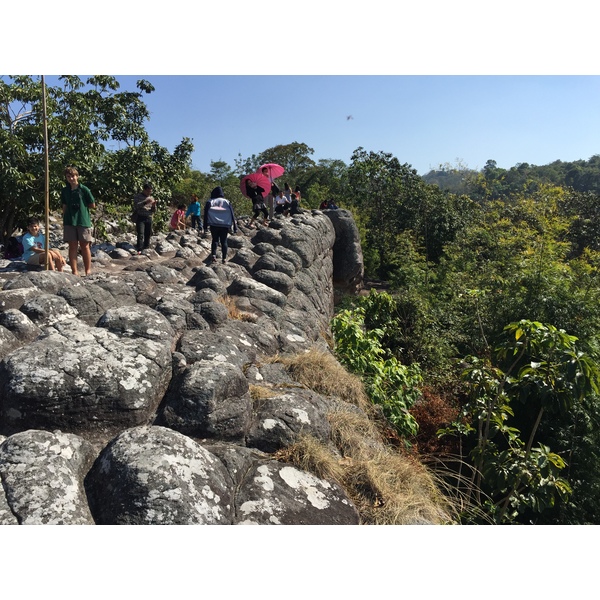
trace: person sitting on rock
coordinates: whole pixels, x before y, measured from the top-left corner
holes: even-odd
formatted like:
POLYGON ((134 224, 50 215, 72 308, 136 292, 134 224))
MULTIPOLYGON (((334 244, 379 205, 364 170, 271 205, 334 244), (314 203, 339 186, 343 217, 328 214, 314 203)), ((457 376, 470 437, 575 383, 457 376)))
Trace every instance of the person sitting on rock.
POLYGON ((288 202, 283 190, 280 190, 277 195, 275 199, 275 214, 286 216, 288 212, 290 205, 288 202))
POLYGON ((290 208, 289 212, 290 216, 293 216, 298 214, 302 214, 302 210, 300 207, 299 199, 297 197, 295 193, 292 193, 291 196, 290 208))
POLYGON ((41 266, 46 265, 46 257, 48 261, 48 269, 62 272, 65 265, 66 261, 62 255, 58 250, 50 249, 47 255, 45 249, 45 237, 40 228, 39 220, 34 217, 29 219, 27 227, 28 232, 23 235, 22 242, 24 250, 21 259, 30 265, 41 266))

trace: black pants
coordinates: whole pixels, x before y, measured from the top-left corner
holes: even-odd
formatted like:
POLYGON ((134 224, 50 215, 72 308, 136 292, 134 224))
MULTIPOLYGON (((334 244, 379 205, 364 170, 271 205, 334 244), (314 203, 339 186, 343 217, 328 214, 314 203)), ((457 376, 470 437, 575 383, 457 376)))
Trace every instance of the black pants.
POLYGON ((264 204, 263 203, 262 207, 253 207, 253 219, 257 219, 261 211, 263 215, 265 219, 265 221, 268 217, 268 211, 264 204))
POLYGON ((229 231, 229 228, 226 227, 210 226, 211 236, 212 236, 211 251, 212 256, 216 256, 217 247, 220 245, 222 250, 222 260, 226 259, 228 250, 227 239, 229 231))
POLYGON ((194 228, 198 230, 201 229, 200 218, 200 216, 191 214, 191 224, 192 228, 194 228))
POLYGON ((137 217, 136 225, 137 241, 137 250, 140 251, 149 247, 150 239, 152 232, 152 217, 137 217))

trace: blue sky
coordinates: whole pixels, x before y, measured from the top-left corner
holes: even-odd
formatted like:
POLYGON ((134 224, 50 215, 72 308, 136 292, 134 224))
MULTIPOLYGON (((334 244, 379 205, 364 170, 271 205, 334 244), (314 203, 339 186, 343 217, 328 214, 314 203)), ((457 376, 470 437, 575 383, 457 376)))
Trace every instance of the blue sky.
POLYGON ((141 75, 137 76, 116 76, 124 89, 134 89, 137 78, 148 79, 157 90, 144 98, 152 114, 147 129, 152 137, 170 150, 185 136, 192 138, 195 146, 193 168, 208 172, 211 161, 223 160, 233 166, 238 153, 244 158, 279 144, 302 142, 314 149, 313 159, 340 159, 349 164, 352 152, 360 145, 367 150, 389 152, 422 174, 441 164, 461 162, 472 168, 481 169, 490 158, 506 169, 520 162, 541 165, 557 160, 587 159, 600 151, 600 76, 373 76, 163 76, 141 75))

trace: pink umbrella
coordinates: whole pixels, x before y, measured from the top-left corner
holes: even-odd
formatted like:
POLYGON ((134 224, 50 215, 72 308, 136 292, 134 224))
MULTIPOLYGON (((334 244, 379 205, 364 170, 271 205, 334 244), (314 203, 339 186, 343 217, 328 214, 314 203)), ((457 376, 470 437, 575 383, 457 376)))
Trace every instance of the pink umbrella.
POLYGON ((271 183, 268 178, 264 176, 261 172, 257 172, 245 176, 241 178, 240 185, 240 189, 242 193, 245 197, 249 197, 246 190, 246 181, 249 180, 254 181, 257 185, 263 189, 262 196, 265 197, 267 196, 271 188, 271 183))
POLYGON ((261 173, 264 167, 268 169, 270 179, 273 180, 277 178, 282 176, 285 171, 283 167, 275 163, 267 163, 260 166, 257 170, 257 172, 261 173))

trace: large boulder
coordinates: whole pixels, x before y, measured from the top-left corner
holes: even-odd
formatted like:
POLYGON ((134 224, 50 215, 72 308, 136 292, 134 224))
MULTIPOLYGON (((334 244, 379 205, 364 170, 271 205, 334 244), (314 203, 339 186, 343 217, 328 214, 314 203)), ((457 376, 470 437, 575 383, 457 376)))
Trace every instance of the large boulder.
POLYGON ((325 443, 329 442, 330 428, 327 418, 329 404, 323 397, 307 389, 288 385, 285 389, 273 389, 272 396, 261 400, 256 410, 254 419, 247 438, 247 445, 271 453, 288 446, 297 441, 300 435, 309 435, 325 443))
POLYGON ((211 360, 198 360, 185 369, 182 374, 174 377, 164 402, 158 423, 194 437, 242 442, 249 428, 251 416, 251 402, 248 392, 248 382, 240 367, 223 361, 216 357, 211 360))
POLYGON ((358 512, 342 488, 337 483, 321 479, 295 467, 270 460, 256 463, 249 469, 244 472, 244 477, 235 496, 236 524, 289 525, 357 525, 360 521, 358 512))
POLYGON ((219 460, 199 444, 178 432, 158 426, 145 426, 127 430, 117 436, 101 453, 87 476, 85 483, 94 517, 98 524, 150 525, 155 524, 169 525, 184 524, 228 524, 232 522, 233 509, 231 495, 232 484, 228 472, 219 460))
POLYGON ((343 209, 326 211, 324 214, 330 219, 335 231, 335 242, 333 246, 333 262, 334 266, 333 281, 338 294, 355 294, 362 288, 364 273, 364 264, 359 232, 355 222, 350 212, 343 209))
POLYGON ((93 447, 82 438, 68 433, 29 430, 9 436, 0 446, 0 477, 2 484, 0 491, 0 524, 13 522, 11 515, 18 524, 93 524, 83 484, 84 477, 94 460, 93 447), (7 505, 10 510, 10 516, 6 510, 7 505))
POLYGON ((152 417, 170 382, 172 370, 170 340, 160 341, 143 338, 125 338, 102 328, 86 326, 74 319, 71 323, 59 324, 31 343, 14 351, 0 363, 0 419, 12 429, 21 430, 29 428, 51 429, 56 428, 66 431, 77 432, 115 426, 128 427, 146 422, 152 417))

